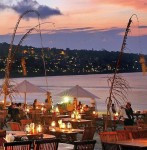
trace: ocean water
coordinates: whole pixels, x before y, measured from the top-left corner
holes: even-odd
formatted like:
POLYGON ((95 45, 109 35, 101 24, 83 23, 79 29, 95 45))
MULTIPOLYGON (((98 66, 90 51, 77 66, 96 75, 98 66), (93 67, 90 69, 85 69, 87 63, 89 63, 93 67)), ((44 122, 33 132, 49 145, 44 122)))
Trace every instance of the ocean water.
MULTIPOLYGON (((114 74, 98 74, 96 75, 79 75, 59 76, 40 77, 22 78, 16 78, 10 79, 14 82, 12 84, 19 83, 24 80, 26 80, 46 90, 50 91, 52 96, 53 102, 55 104, 62 101, 62 97, 57 96, 57 94, 76 85, 79 85, 90 92, 100 98, 94 100, 96 100, 97 111, 106 111, 106 100, 109 95, 109 88, 107 80, 109 79, 107 78, 111 76, 114 74)), ((128 101, 132 103, 132 108, 135 110, 147 110, 147 75, 142 75, 142 73, 122 73, 121 76, 128 82, 130 87, 127 95, 128 101)), ((32 94, 27 93, 27 101, 29 104, 33 103, 34 99, 36 98, 42 103, 46 99, 46 95, 42 93, 30 93, 32 94)), ((13 94, 15 98, 12 100, 15 102, 24 102, 24 93, 19 93, 21 94, 13 94)), ((86 104, 90 104, 90 99, 88 98, 79 98, 78 100, 86 104)), ((3 81, 1 78, 0 83, 1 85, 3 81)), ((0 99, 3 100, 3 96, 1 96, 0 99)))

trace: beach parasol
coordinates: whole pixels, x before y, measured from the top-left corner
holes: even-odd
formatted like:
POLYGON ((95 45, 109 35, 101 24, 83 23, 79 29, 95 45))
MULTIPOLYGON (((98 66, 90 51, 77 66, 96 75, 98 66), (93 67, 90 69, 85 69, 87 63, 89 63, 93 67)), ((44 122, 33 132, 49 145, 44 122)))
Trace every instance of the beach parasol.
POLYGON ((48 92, 43 89, 31 83, 26 80, 23 81, 15 86, 14 85, 13 91, 17 93, 24 93, 25 97, 24 102, 26 105, 26 94, 29 93, 44 93, 48 92))
POLYGON ((56 95, 63 97, 64 96, 68 96, 78 98, 78 97, 93 98, 100 98, 98 97, 86 90, 81 87, 82 86, 77 85, 73 87, 62 92, 56 95))

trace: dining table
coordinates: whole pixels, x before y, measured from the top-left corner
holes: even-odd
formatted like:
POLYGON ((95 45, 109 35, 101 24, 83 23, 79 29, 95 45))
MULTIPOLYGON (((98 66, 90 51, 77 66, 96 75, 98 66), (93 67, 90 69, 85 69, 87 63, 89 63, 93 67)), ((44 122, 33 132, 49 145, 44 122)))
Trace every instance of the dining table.
POLYGON ((137 139, 132 139, 120 141, 110 142, 111 144, 115 144, 120 146, 122 149, 124 147, 131 150, 131 148, 136 148, 136 150, 147 150, 147 138, 139 138, 137 139))
POLYGON ((37 138, 37 136, 42 138, 45 139, 45 138, 50 139, 48 138, 52 139, 55 138, 55 135, 45 134, 37 133, 33 134, 29 134, 23 131, 6 131, 6 138, 9 134, 10 135, 14 136, 15 139, 21 139, 23 137, 31 137, 36 136, 37 138))
POLYGON ((75 129, 71 128, 71 129, 64 128, 54 127, 50 126, 49 128, 49 132, 54 135, 58 138, 63 142, 68 143, 72 143, 72 142, 77 140, 77 134, 83 134, 84 130, 82 129, 75 129))
POLYGON ((92 120, 82 119, 78 119, 66 118, 62 118, 62 122, 68 123, 69 121, 71 123, 73 128, 83 128, 87 126, 92 126, 92 120))

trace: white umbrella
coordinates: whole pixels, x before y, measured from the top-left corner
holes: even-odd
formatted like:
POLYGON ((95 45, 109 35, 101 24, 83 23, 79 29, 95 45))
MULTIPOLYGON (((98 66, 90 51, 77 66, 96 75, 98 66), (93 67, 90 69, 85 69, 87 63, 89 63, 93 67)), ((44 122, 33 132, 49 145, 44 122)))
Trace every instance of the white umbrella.
POLYGON ((78 85, 77 85, 73 87, 58 94, 56 95, 61 96, 68 96, 78 98, 79 97, 94 98, 100 98, 96 96, 88 91, 84 89, 78 85))
POLYGON ((24 93, 25 94, 25 98, 24 102, 26 105, 26 94, 29 93, 44 93, 48 92, 43 89, 31 83, 26 80, 25 80, 23 81, 15 86, 14 85, 13 91, 17 93, 24 93))

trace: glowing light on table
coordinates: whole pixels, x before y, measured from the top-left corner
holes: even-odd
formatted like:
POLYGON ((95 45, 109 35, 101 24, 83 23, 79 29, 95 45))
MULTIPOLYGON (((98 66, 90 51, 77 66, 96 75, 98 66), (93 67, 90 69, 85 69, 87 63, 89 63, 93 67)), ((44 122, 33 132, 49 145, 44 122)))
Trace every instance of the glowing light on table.
POLYGON ((58 120, 59 128, 61 128, 62 120, 58 120))
POLYGON ((72 128, 72 125, 69 121, 67 124, 67 128, 70 129, 72 128))
POLYGON ((71 116, 72 119, 76 118, 75 117, 74 113, 72 113, 71 116))
POLYGON ((62 129, 65 129, 66 128, 66 124, 64 123, 62 123, 61 126, 62 129))
POLYGON ((52 127, 55 127, 56 126, 56 122, 54 121, 52 121, 51 124, 52 127))
POLYGON ((42 126, 40 125, 38 125, 37 129, 37 133, 43 132, 42 131, 42 126))

